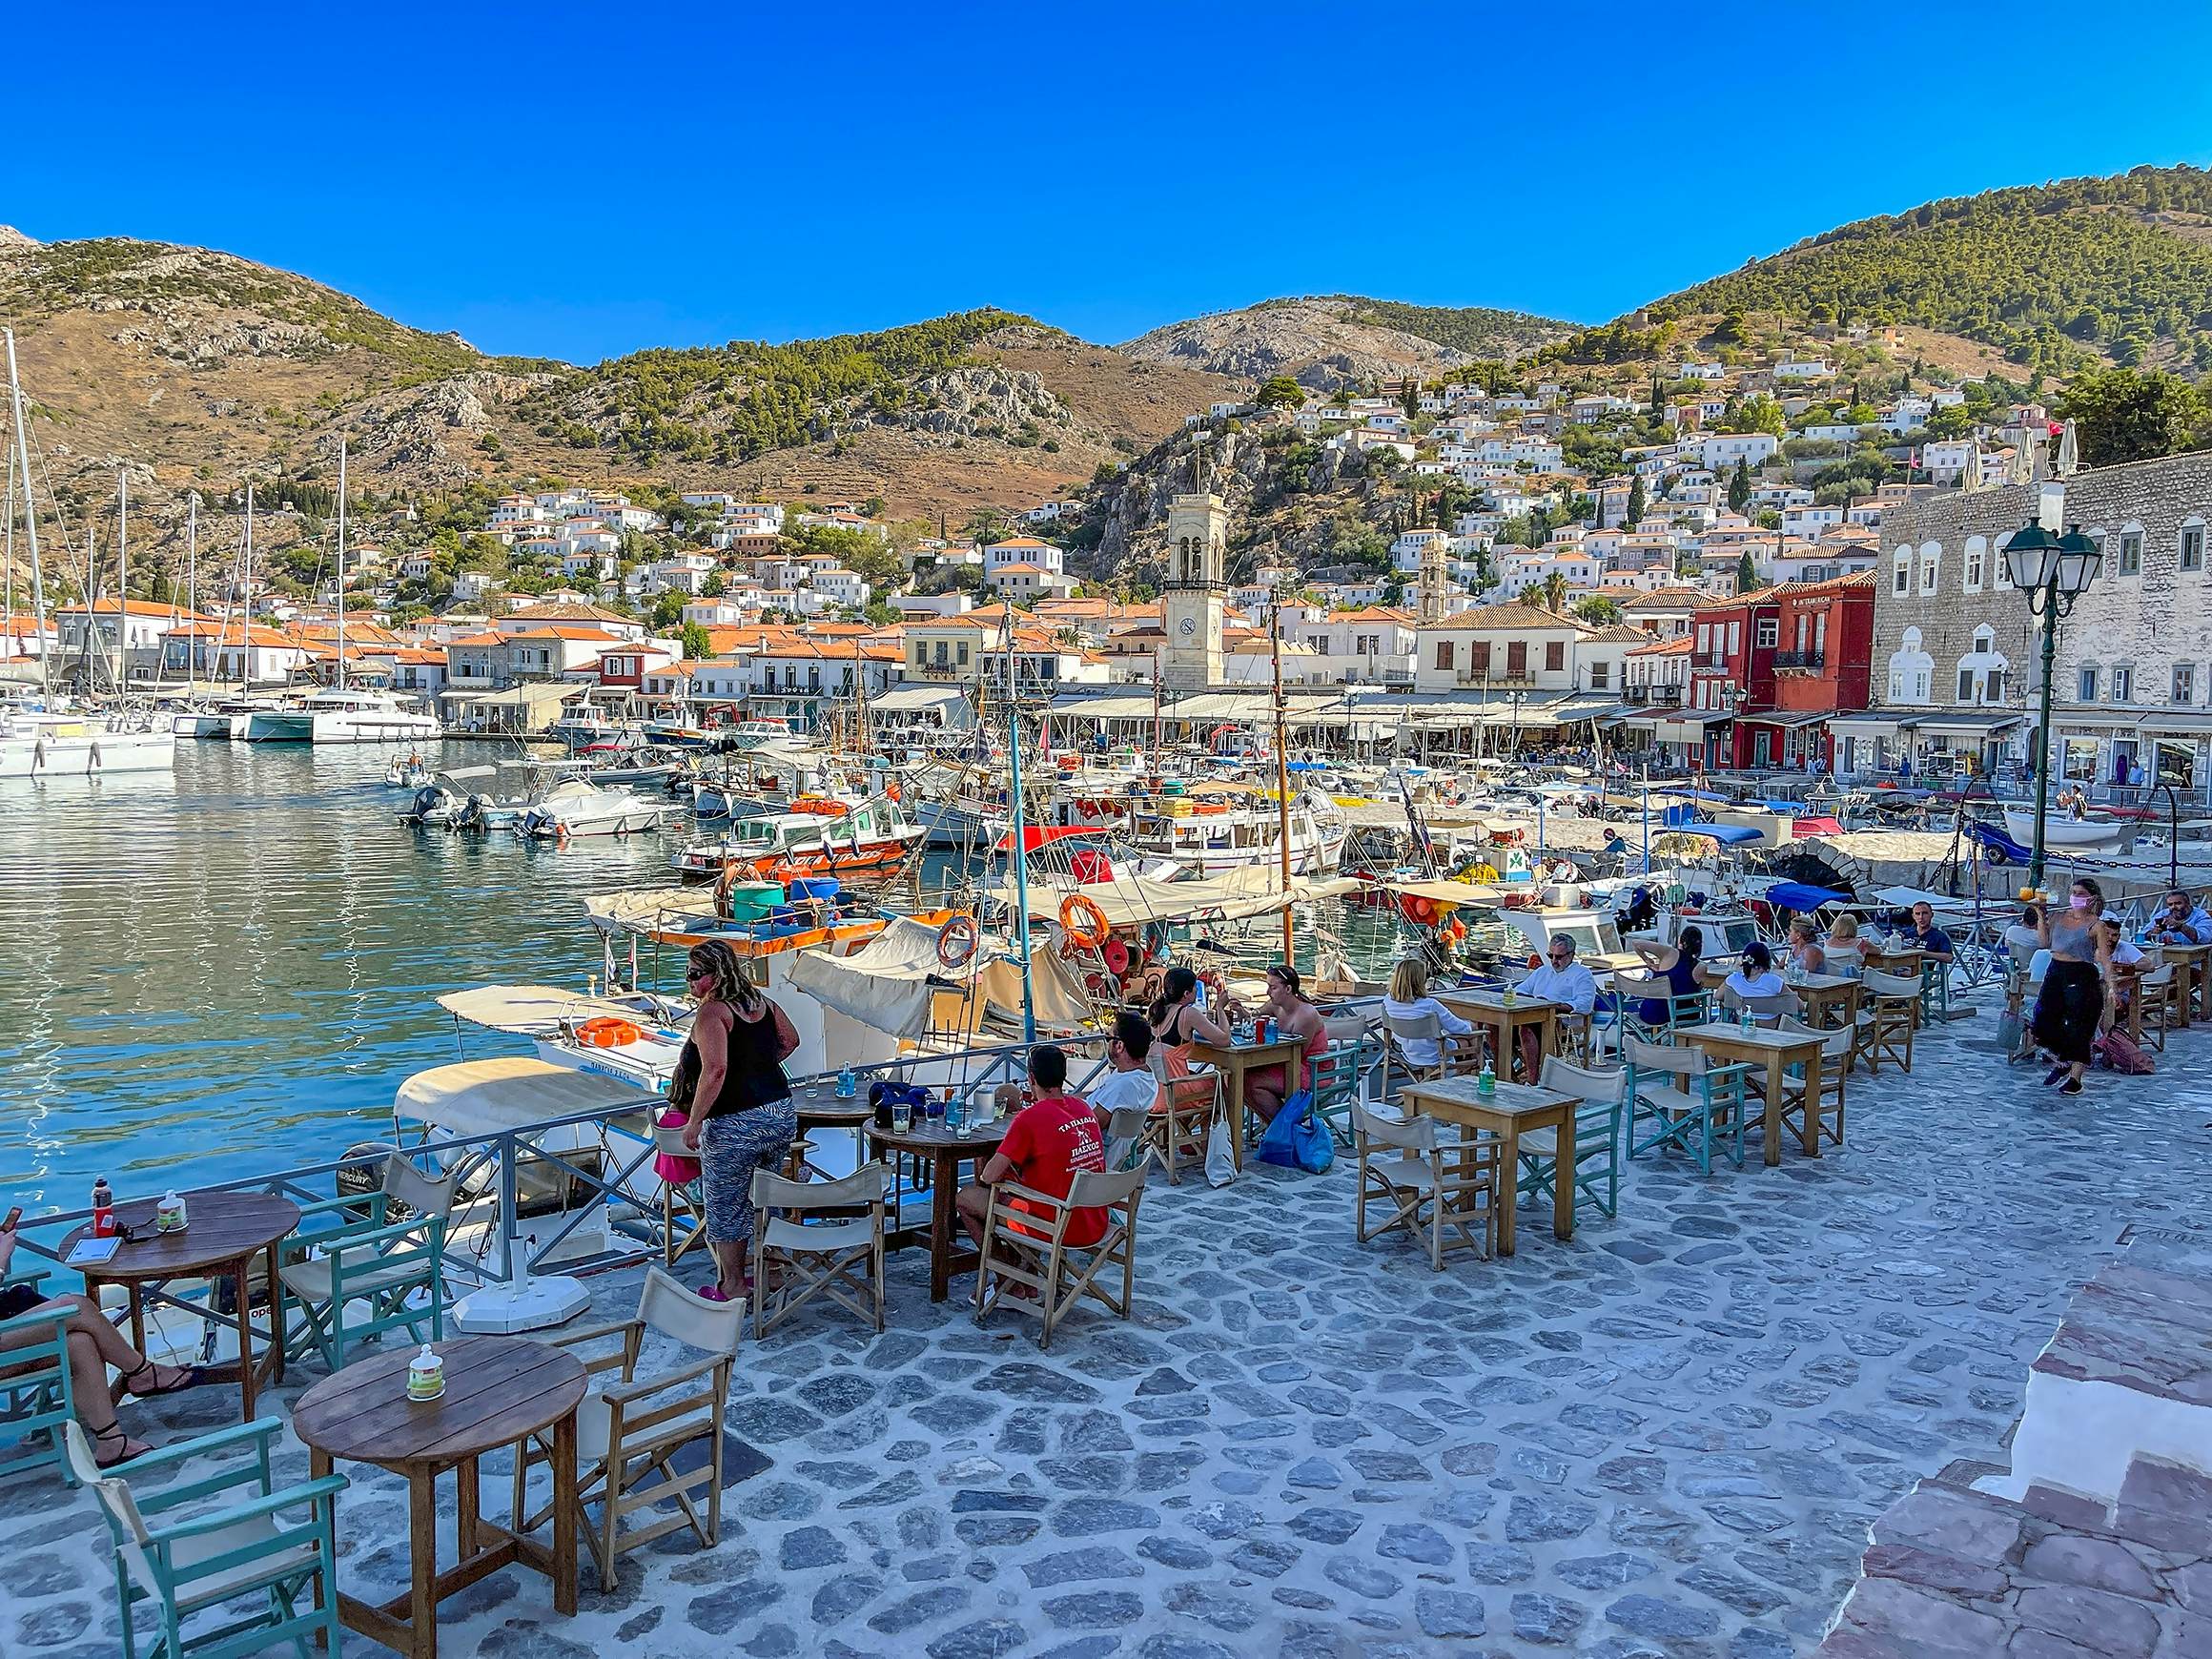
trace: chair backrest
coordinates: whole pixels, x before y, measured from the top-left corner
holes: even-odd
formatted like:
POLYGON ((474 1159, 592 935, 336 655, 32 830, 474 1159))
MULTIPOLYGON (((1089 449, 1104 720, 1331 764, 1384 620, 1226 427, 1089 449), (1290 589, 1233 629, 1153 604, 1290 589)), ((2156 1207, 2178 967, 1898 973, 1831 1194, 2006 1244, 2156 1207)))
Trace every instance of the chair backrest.
POLYGON ((1150 1149, 1133 1169, 1125 1171, 1082 1171, 1073 1174, 1067 1198, 1067 1208, 1098 1208, 1134 1210, 1151 1171, 1153 1157, 1150 1149))
POLYGON ((1415 1015, 1405 1016, 1385 1014, 1385 1024, 1392 1037, 1401 1044, 1410 1040, 1442 1044, 1444 1034, 1441 1017, 1433 1009, 1415 1015))
POLYGON ((1920 993, 1920 982, 1917 976, 1896 975, 1869 969, 1864 974, 1862 982, 1869 992, 1878 997, 1918 997, 1920 993))
POLYGON ((711 1354, 734 1354, 738 1347, 748 1305, 738 1299, 723 1303, 709 1302, 680 1283, 657 1266, 649 1267, 641 1293, 637 1318, 649 1328, 676 1342, 711 1354))
POLYGON ((1623 996, 1652 997, 1665 997, 1672 991, 1669 982, 1663 976, 1622 969, 1613 974, 1613 987, 1623 996))
POLYGON ((1148 1066, 1152 1074, 1164 1089, 1172 1082, 1166 1064, 1166 1044, 1157 1038, 1148 1052, 1148 1066))
POLYGON ((452 1178, 434 1179, 424 1175, 407 1157, 396 1153, 387 1158, 382 1177, 382 1189, 387 1198, 405 1205, 417 1215, 450 1219, 453 1192, 452 1178))
POLYGON ((1624 1068, 1590 1068, 1575 1064, 1556 1055, 1548 1055, 1544 1060, 1539 1078, 1540 1087, 1575 1096, 1586 1103, 1596 1105, 1617 1105, 1624 1099, 1626 1089, 1626 1072, 1624 1068))
POLYGON ((1307 1062, 1306 1081, 1318 1103, 1329 1102, 1336 1096, 1356 1089, 1361 1056, 1361 1044, 1357 1040, 1339 1046, 1334 1046, 1307 1062))
POLYGON ((1424 1116, 1400 1119, 1382 1116, 1361 1105, 1354 1108, 1355 1124, 1362 1151, 1371 1144, 1425 1155, 1434 1152, 1437 1142, 1436 1121, 1424 1116))
POLYGON ((2171 963, 2162 963, 2158 967, 2143 973, 2139 977, 2139 986, 2145 990, 2161 991, 2169 987, 2174 979, 2175 966, 2171 963))
POLYGON ((756 1169, 751 1181, 749 1199, 756 1209, 772 1209, 789 1213, 823 1212, 878 1203, 884 1199, 888 1173, 885 1165, 871 1160, 859 1166, 852 1174, 831 1181, 794 1180, 765 1169, 756 1169))
POLYGON ((1110 1171, 1125 1168, 1137 1140, 1141 1137, 1151 1115, 1148 1108, 1143 1106, 1116 1107, 1109 1111, 1105 1135, 1107 1161, 1110 1171))
POLYGON ((150 1596, 159 1601, 163 1597, 162 1583, 147 1551, 152 1535, 126 1482, 121 1476, 99 1467, 92 1442, 80 1424, 72 1419, 62 1425, 66 1455, 74 1477, 92 1492, 108 1525, 116 1548, 131 1577, 150 1596))
POLYGON ((679 1124, 672 1126, 655 1126, 654 1135, 657 1154, 666 1156, 697 1160, 699 1153, 685 1143, 685 1125, 679 1124))
POLYGON ((1827 1059, 1846 1057, 1853 1052, 1857 1034, 1849 1027, 1827 1029, 1814 1027, 1792 1015, 1785 1015, 1777 1022, 1776 1030, 1822 1038, 1822 1055, 1827 1059))
POLYGON ((1688 1077, 1702 1069, 1703 1054, 1690 1046, 1655 1044, 1628 1036, 1624 1044, 1628 1065, 1637 1071, 1662 1072, 1688 1077))

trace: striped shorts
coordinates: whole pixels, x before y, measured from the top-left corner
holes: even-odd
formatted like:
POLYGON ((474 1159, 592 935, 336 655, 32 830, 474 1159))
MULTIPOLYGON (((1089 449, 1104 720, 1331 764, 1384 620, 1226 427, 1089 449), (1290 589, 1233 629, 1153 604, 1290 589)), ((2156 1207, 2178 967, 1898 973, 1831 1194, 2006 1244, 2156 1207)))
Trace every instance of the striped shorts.
POLYGON ((795 1102, 784 1100, 730 1115, 707 1117, 701 1125, 700 1152, 706 1198, 707 1239, 718 1243, 749 1241, 754 1233, 754 1212, 750 1198, 752 1177, 757 1168, 778 1171, 796 1135, 795 1102))

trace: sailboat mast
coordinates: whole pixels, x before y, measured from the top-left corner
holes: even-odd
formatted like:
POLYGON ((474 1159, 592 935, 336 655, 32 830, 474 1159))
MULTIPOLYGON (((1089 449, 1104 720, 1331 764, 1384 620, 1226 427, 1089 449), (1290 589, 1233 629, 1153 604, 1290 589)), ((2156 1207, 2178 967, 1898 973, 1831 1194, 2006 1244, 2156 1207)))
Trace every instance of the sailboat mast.
POLYGON ((244 543, 242 550, 243 569, 239 600, 241 618, 240 687, 250 684, 252 597, 255 499, 255 484, 249 480, 246 490, 244 543))
POLYGON ((337 544, 338 591, 338 656, 336 687, 342 691, 345 687, 344 600, 346 577, 347 531, 346 505, 346 440, 341 435, 339 447, 337 544))
POLYGON ((1278 781, 1280 867, 1283 903, 1281 913, 1284 964, 1293 966, 1292 859, 1291 818, 1285 735, 1285 713, 1280 657, 1280 610, 1279 603, 1270 604, 1272 684, 1272 706, 1278 781))
POLYGON ((47 641, 42 572, 35 525, 35 508, 28 453, 28 436, 16 363, 14 332, 8 328, 4 333, 16 458, 21 474, 26 535, 31 563, 35 625, 39 648, 42 695, 51 696, 51 667, 47 641))
POLYGON ((187 610, 194 618, 187 651, 188 676, 188 698, 193 694, 195 677, 197 635, 196 579, 196 510, 199 496, 195 490, 188 493, 187 610))
POLYGON ((120 698, 127 690, 128 549, 128 471, 118 471, 118 576, 116 649, 114 682, 115 692, 120 698))
POLYGON ((1011 598, 1005 607, 1006 666, 1008 682, 1008 722, 1010 755, 1011 812, 1010 824, 1016 891, 1016 936, 1022 974, 1024 1042, 1034 1045, 1036 1035, 1032 979, 1030 920, 1028 901, 1025 807, 1021 765, 1020 707, 1016 678, 1016 640, 1011 598))

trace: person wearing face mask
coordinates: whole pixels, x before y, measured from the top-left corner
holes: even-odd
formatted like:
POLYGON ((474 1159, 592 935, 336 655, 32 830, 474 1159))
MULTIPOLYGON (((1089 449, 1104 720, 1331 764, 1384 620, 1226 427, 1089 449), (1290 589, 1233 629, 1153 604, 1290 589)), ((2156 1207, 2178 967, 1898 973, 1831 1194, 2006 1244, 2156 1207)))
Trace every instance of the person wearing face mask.
POLYGON ((2101 889, 2094 879, 2082 876, 2072 883, 2066 909, 2045 915, 2040 932, 2042 945, 2052 952, 2033 1018, 2032 1029, 2038 1046, 2052 1055, 2055 1063, 2044 1079, 2046 1086, 2058 1083, 2062 1094, 2080 1095, 2105 1005, 2104 978, 2099 963, 2099 919, 2103 908, 2101 889))

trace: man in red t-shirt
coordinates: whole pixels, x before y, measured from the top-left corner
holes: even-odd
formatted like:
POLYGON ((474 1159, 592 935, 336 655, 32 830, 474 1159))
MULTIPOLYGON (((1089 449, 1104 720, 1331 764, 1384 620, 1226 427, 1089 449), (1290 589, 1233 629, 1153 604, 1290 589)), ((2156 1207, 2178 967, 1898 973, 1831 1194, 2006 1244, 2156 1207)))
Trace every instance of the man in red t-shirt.
MULTIPOLYGON (((1104 1142, 1096 1113, 1081 1097, 1066 1093, 1067 1055, 1055 1045, 1040 1045, 1031 1050, 1027 1070, 1036 1099, 1014 1116, 999 1149, 980 1169, 976 1183, 956 1194, 956 1208, 973 1240, 980 1247, 990 1199, 989 1187, 1010 1178, 1020 1185, 1056 1198, 1066 1198, 1075 1173, 1106 1169, 1104 1142)), ((1071 1212, 1063 1240, 1081 1247, 1096 1243, 1107 1231, 1105 1209, 1088 1205, 1071 1212)), ((1021 1231, 1049 1236, 1051 1216, 1047 1212, 1033 1225, 1021 1225, 1021 1231)), ((1042 1207, 1010 1196, 1010 1206, 1038 1214, 1042 1207)))

